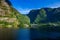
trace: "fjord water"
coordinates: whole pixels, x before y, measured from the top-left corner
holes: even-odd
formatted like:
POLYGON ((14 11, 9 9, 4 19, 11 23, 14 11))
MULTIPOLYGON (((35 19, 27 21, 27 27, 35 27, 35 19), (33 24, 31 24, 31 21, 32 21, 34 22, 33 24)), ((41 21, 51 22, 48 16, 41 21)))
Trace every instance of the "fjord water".
POLYGON ((22 28, 18 30, 17 40, 30 40, 30 29, 26 29, 22 28))
POLYGON ((42 32, 38 30, 34 29, 32 29, 31 32, 31 39, 34 40, 48 40, 49 39, 54 40, 57 39, 55 40, 60 39, 60 32, 42 32))
POLYGON ((40 30, 34 29, 30 29, 24 28, 26 29, 22 28, 20 29, 19 29, 17 34, 18 34, 16 38, 18 39, 16 40, 37 40, 44 39, 42 40, 49 39, 59 39, 60 37, 60 32, 55 32, 57 31, 51 32, 45 32, 40 30))

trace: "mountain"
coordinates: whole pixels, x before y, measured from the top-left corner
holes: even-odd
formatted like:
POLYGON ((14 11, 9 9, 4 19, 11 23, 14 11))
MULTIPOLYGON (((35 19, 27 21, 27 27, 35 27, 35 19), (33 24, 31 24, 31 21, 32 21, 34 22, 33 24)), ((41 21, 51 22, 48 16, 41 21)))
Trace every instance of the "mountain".
POLYGON ((15 28, 22 27, 20 26, 24 27, 22 25, 26 26, 24 25, 27 24, 28 26, 29 22, 30 22, 28 17, 23 15, 20 13, 14 8, 12 6, 11 2, 8 0, 0 0, 0 27, 5 28, 3 27, 7 27, 11 28, 9 27, 15 28), (26 20, 28 21, 25 21, 26 20), (25 23, 24 24, 24 22, 25 22, 25 23))
POLYGON ((60 7, 58 8, 43 8, 35 10, 31 10, 28 15, 27 13, 27 15, 30 19, 31 23, 39 24, 42 23, 50 23, 48 22, 55 23, 59 23, 60 21, 60 7))

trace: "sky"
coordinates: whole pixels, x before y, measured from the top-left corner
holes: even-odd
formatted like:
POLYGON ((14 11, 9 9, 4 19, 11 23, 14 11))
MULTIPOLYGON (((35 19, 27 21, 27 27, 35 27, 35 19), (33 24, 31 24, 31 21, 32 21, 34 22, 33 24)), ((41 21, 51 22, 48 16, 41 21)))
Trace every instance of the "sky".
POLYGON ((31 11, 30 10, 34 9, 38 9, 47 7, 54 8, 60 7, 60 0, 10 0, 14 8, 18 10, 18 11, 23 14, 27 14, 31 11))

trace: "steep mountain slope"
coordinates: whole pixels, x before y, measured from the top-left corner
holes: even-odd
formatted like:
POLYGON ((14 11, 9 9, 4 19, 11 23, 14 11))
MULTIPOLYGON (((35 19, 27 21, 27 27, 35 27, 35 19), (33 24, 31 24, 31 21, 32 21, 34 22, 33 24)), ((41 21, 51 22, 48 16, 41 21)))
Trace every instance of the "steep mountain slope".
POLYGON ((42 9, 32 10, 29 12, 28 16, 30 19, 32 24, 33 23, 39 24, 42 23, 49 23, 50 22, 55 23, 60 21, 60 8, 40 8, 42 9))
MULTIPOLYGON (((25 16, 19 13, 16 9, 12 7, 12 6, 9 0, 0 0, 0 27, 12 27, 12 28, 17 28, 17 27, 20 27, 21 25, 24 25, 24 24, 21 24, 25 22, 25 20, 23 20, 22 18, 25 18, 25 16), (22 20, 22 21, 21 20, 22 20), (24 21, 24 22, 23 21, 24 21)), ((26 19, 28 19, 27 17, 26 19)), ((27 24, 26 22, 25 24, 27 24)), ((29 21, 29 20, 26 20, 29 21)), ((29 22, 28 22, 29 23, 29 22)))

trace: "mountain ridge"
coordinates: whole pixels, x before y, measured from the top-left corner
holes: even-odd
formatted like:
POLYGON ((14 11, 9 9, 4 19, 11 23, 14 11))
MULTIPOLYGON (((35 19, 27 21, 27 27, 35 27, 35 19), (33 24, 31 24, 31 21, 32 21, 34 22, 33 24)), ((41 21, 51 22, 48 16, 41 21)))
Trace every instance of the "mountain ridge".
POLYGON ((11 2, 8 0, 0 0, 0 27, 2 28, 6 27, 11 28, 16 28, 25 27, 27 24, 29 27, 29 18, 28 17, 23 15, 19 12, 13 7, 12 6, 11 2), (27 20, 27 21, 26 22, 26 20, 27 20), (25 26, 25 24, 26 24, 26 25, 25 26))
POLYGON ((37 22, 37 24, 46 22, 45 23, 48 23, 48 22, 56 22, 59 21, 59 18, 57 16, 60 13, 60 7, 57 8, 41 8, 42 9, 32 10, 29 12, 29 14, 26 15, 28 16, 30 19, 31 20, 31 23, 36 23, 37 22), (56 15, 54 16, 54 15, 56 15), (37 21, 35 22, 35 21, 37 21), (36 12, 37 11, 37 12, 36 12), (38 17, 37 17, 38 16, 38 17), (46 17, 46 18, 45 18, 46 17), (53 18, 54 17, 54 18, 53 18), (57 18, 56 17, 57 17, 57 18), (40 21, 40 22, 39 22, 40 21))

